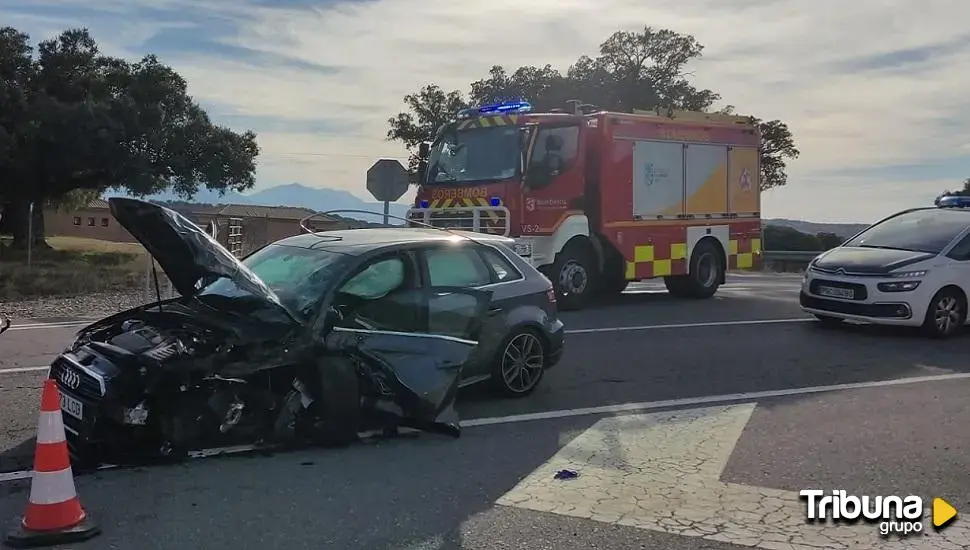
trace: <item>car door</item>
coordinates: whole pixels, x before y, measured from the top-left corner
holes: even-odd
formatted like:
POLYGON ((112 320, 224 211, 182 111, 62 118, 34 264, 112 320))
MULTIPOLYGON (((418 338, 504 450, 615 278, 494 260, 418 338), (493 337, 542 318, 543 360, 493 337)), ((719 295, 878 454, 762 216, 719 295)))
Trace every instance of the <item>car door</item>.
POLYGON ((492 298, 478 337, 479 344, 470 357, 464 369, 464 386, 488 378, 497 350, 509 330, 508 312, 514 294, 511 287, 501 284, 521 279, 522 275, 504 261, 505 268, 498 252, 491 247, 471 243, 457 245, 450 242, 421 249, 423 280, 427 285, 457 287, 491 291, 492 298))
POLYGON ((333 318, 326 342, 328 351, 347 354, 359 361, 366 407, 373 413, 395 417, 400 424, 421 429, 454 433, 458 430, 458 419, 454 404, 464 365, 478 344, 474 337, 479 331, 490 301, 490 292, 454 287, 422 287, 417 284, 409 254, 400 253, 376 258, 362 267, 337 289, 328 311, 333 318))

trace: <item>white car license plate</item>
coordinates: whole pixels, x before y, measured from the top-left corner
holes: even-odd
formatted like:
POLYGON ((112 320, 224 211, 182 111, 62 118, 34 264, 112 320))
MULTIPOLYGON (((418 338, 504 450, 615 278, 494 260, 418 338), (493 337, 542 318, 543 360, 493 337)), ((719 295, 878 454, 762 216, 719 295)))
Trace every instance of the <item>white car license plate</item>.
POLYGON ((848 289, 825 286, 818 286, 818 295, 847 299, 854 299, 854 292, 852 289, 848 289))
POLYGON ((60 406, 63 412, 79 420, 83 420, 83 403, 80 401, 68 395, 61 393, 60 398, 60 406))

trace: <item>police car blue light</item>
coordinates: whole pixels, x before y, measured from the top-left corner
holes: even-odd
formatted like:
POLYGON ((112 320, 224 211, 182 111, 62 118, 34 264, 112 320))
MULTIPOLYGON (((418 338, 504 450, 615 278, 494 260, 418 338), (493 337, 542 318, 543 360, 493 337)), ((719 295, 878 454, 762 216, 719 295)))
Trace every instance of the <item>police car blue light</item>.
POLYGON ((936 206, 942 208, 970 208, 970 197, 954 195, 938 198, 936 206))
POLYGON ((420 201, 420 208, 428 208, 429 206, 429 201, 425 200, 421 200, 423 201, 420 201))
POLYGON ((498 197, 491 197, 490 200, 490 204, 492 207, 496 207, 500 206, 501 202, 500 198, 498 197))

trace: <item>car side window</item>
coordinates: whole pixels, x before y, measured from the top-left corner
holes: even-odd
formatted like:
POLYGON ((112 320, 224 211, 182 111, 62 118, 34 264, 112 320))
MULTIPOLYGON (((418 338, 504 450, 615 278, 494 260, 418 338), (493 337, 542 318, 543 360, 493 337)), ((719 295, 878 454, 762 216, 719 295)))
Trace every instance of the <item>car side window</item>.
POLYGON ((506 282, 518 280, 524 278, 516 269, 502 254, 490 248, 486 248, 482 250, 482 255, 497 277, 497 282, 506 282))
POLYGON ((405 256, 395 256, 379 258, 368 265, 340 287, 331 306, 338 316, 337 326, 375 330, 387 330, 405 332, 420 331, 427 323, 423 319, 423 313, 419 295, 411 286, 407 261, 405 256))
POLYGON ((480 255, 478 255, 475 249, 465 246, 448 246, 444 247, 426 250, 424 254, 427 264, 430 286, 475 287, 492 283, 490 271, 480 255))
POLYGON ((379 260, 371 264, 344 284, 338 291, 343 294, 347 294, 361 298, 371 300, 385 296, 404 285, 405 281, 405 265, 402 257, 393 257, 379 260))
POLYGON ((967 235, 946 254, 949 258, 961 261, 970 260, 970 235, 967 235))

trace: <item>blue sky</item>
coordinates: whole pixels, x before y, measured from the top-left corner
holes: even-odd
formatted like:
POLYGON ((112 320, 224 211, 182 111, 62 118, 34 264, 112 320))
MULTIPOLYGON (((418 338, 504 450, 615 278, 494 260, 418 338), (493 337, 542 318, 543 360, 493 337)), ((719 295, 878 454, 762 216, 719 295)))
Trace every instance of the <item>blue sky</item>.
POLYGON ((402 147, 385 141, 386 119, 402 109, 401 97, 430 81, 466 91, 468 83, 485 75, 492 64, 566 66, 583 53, 595 53, 599 43, 616 29, 651 25, 694 34, 706 46, 705 57, 692 67, 696 84, 717 90, 742 113, 787 121, 803 154, 789 166, 790 185, 764 195, 765 216, 830 221, 869 221, 900 209, 929 202, 943 189, 956 187, 970 172, 970 35, 961 16, 966 5, 951 0, 813 0, 771 0, 724 2, 709 0, 534 0, 528 3, 505 0, 365 0, 361 1, 263 0, 0 0, 0 21, 31 33, 36 42, 68 27, 88 26, 107 53, 134 58, 153 52, 188 78, 191 93, 223 124, 257 130, 262 151, 258 176, 259 188, 291 182, 345 189, 365 198, 364 173, 376 157, 406 157, 402 147))

